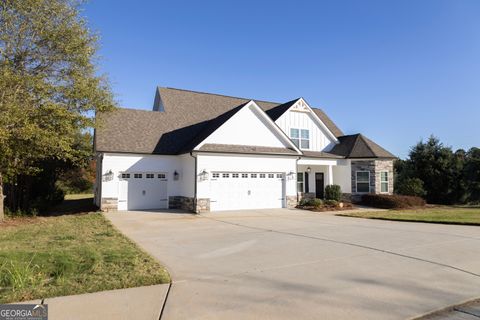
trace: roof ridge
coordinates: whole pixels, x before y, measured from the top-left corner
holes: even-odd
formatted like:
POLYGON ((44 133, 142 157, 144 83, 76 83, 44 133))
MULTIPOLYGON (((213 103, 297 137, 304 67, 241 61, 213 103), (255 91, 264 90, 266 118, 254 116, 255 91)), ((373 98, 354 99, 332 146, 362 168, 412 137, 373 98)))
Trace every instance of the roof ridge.
POLYGON ((280 105, 284 103, 264 100, 254 99, 241 97, 228 95, 220 94, 216 93, 212 93, 200 91, 185 89, 176 88, 170 87, 162 87, 158 86, 157 88, 161 88, 188 92, 200 94, 205 94, 219 96, 223 97, 239 99, 246 100, 250 101, 251 100, 258 102, 262 102, 275 104, 279 104, 280 105))
MULTIPOLYGON (((355 134, 350 136, 356 136, 355 142, 348 155, 349 158, 358 144, 359 140, 359 139, 361 135, 362 134, 355 134)), ((371 149, 370 150, 371 152, 371 149)))

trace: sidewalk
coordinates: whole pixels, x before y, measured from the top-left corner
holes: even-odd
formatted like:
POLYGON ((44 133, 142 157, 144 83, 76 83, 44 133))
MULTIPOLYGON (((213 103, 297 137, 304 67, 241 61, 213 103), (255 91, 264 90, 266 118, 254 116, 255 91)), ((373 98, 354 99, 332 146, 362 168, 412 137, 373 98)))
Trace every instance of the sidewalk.
POLYGON ((480 299, 475 299, 475 300, 459 305, 452 307, 447 308, 444 310, 439 311, 419 317, 412 319, 415 320, 480 320, 480 299))
MULTIPOLYGON (((76 295, 51 298, 44 299, 43 304, 48 304, 48 313, 49 319, 56 320, 83 320, 106 319, 131 320, 129 319, 148 320, 158 320, 161 312, 168 289, 169 284, 158 285, 106 291, 76 295)), ((35 303, 40 302, 35 300, 30 303, 35 303)))

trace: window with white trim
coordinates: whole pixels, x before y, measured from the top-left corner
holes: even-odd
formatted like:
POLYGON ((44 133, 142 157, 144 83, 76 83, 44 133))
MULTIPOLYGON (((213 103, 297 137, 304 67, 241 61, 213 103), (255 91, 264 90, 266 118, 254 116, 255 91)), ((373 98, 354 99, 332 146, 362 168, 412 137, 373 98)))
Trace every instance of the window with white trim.
POLYGON ((282 178, 282 173, 281 175, 280 173, 275 176, 278 178, 282 178))
POLYGON ((134 178, 142 178, 142 174, 140 173, 135 173, 134 176, 134 178))
POLYGON ((146 177, 147 179, 151 179, 154 178, 154 174, 148 173, 147 172, 146 177))
POLYGON ((244 178, 248 178, 248 174, 246 173, 242 173, 241 177, 244 178))
POLYGON ((303 172, 297 172, 297 192, 304 192, 304 176, 303 172))
POLYGON ((219 178, 220 176, 220 174, 218 173, 213 173, 212 176, 214 178, 219 178))
POLYGON ((274 178, 274 174, 268 174, 268 178, 274 178))
POLYGON ((260 174, 260 176, 259 174, 260 178, 264 178, 267 176, 264 174, 260 174))
POLYGON ((387 193, 389 192, 388 179, 388 172, 386 171, 382 171, 384 172, 380 172, 380 176, 381 190, 382 193, 387 193))
POLYGON ((167 176, 163 173, 159 173, 157 177, 160 179, 165 179, 166 177, 167 176))
POLYGON ((223 173, 222 176, 222 178, 229 178, 229 173, 223 173))
POLYGON ((121 176, 122 179, 129 179, 130 178, 130 174, 128 173, 122 173, 121 176))
POLYGON ((310 147, 310 139, 309 130, 307 129, 303 129, 291 128, 290 131, 290 137, 292 141, 295 145, 301 149, 309 149, 310 147))
POLYGON ((356 192, 359 193, 369 193, 370 191, 370 172, 368 171, 357 171, 356 174, 356 192))
POLYGON ((233 173, 232 176, 232 178, 239 178, 239 174, 237 173, 233 173))
POLYGON ((257 178, 257 174, 253 173, 251 174, 251 178, 257 178))

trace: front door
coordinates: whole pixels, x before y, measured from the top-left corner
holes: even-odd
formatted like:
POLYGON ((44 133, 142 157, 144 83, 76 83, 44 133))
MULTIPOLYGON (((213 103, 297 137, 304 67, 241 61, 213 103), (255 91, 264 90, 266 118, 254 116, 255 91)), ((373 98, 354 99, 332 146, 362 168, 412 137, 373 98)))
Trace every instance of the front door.
POLYGON ((319 172, 315 173, 315 184, 316 198, 323 199, 324 197, 324 173, 320 173, 319 172))

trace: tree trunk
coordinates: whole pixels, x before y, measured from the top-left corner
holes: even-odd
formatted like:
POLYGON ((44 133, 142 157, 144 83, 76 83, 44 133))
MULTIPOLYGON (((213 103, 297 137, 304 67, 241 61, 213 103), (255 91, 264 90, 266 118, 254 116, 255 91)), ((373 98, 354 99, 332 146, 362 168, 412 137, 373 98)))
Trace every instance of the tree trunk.
POLYGON ((0 174, 0 221, 1 223, 4 219, 4 203, 3 186, 3 182, 1 172, 0 174))

